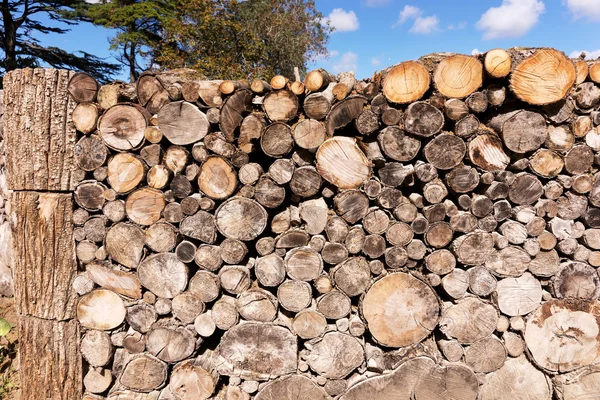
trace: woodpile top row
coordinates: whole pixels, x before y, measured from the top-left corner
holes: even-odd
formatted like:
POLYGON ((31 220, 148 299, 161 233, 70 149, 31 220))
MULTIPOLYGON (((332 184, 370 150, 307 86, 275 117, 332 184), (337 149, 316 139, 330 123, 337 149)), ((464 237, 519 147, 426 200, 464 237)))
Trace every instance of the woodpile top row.
POLYGON ((561 399, 592 398, 600 393, 600 179, 600 62, 570 59, 555 49, 513 48, 474 56, 440 53, 401 63, 359 81, 351 71, 335 76, 322 69, 311 71, 302 80, 276 76, 269 80, 206 80, 189 70, 144 73, 135 86, 116 82, 101 86, 87 74, 75 74, 69 84, 69 93, 78 104, 71 118, 77 130, 74 235, 81 272, 72 284, 79 296, 76 316, 82 328, 81 352, 85 361, 85 399, 155 400, 214 399, 292 400, 301 395, 308 400, 459 399, 561 399))

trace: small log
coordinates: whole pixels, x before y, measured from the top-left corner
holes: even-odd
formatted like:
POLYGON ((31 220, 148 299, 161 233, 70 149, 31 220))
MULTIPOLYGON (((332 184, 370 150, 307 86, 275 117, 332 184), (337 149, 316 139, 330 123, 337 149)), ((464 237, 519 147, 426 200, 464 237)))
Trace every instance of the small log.
POLYGON ((207 303, 211 302, 217 299, 220 293, 220 285, 218 277, 214 274, 208 271, 199 270, 190 280, 189 283, 188 291, 198 297, 202 302, 207 303))
POLYGON ((299 312, 305 309, 310 305, 312 298, 312 287, 306 282, 294 280, 288 280, 279 285, 277 292, 277 297, 281 306, 286 310, 293 312, 299 312))
POLYGON ((83 133, 88 134, 92 132, 96 129, 97 123, 99 117, 99 113, 98 106, 93 103, 80 103, 74 108, 72 115, 72 120, 75 127, 78 131, 83 133))
POLYGON ((321 176, 315 167, 311 166, 304 166, 294 170, 289 184, 292 191, 295 194, 302 197, 309 197, 315 195, 320 189, 322 182, 321 176))
POLYGON ((262 257, 261 257, 256 260, 255 273, 258 280, 262 285, 269 287, 275 287, 281 284, 285 278, 286 272, 284 260, 279 256, 273 253, 262 257))
POLYGON ((364 293, 370 282, 370 276, 371 274, 369 265, 364 257, 354 257, 344 261, 335 267, 331 273, 331 277, 337 288, 350 297, 356 296, 364 293))
POLYGON ((464 297, 469 287, 469 277, 467 272, 463 270, 459 269, 455 269, 441 279, 441 284, 444 290, 451 298, 455 299, 459 299, 464 297))
POLYGON ((92 367, 101 367, 107 365, 110 361, 113 355, 113 347, 107 332, 95 330, 90 330, 82 337, 81 341, 80 350, 83 357, 92 367))
POLYGON ((324 316, 318 312, 311 310, 303 310, 294 317, 292 324, 292 328, 295 334, 301 338, 306 340, 315 338, 321 336, 325 331, 327 327, 327 322, 324 316))
POLYGON ((358 187, 367 179, 370 174, 370 163, 364 154, 357 145, 355 140, 344 137, 336 137, 327 140, 320 146, 316 154, 317 168, 320 175, 329 182, 342 189, 353 189, 358 187))
POLYGON ((339 290, 330 290, 320 298, 317 300, 317 311, 324 315, 326 318, 335 320, 346 317, 351 311, 351 299, 339 290))
POLYGON ((211 244, 216 241, 217 234, 215 224, 214 216, 208 212, 200 210, 195 215, 184 217, 180 224, 180 233, 184 235, 201 241, 205 243, 211 244))
POLYGON ((441 111, 427 103, 422 101, 411 103, 405 111, 404 128, 410 133, 422 137, 429 137, 434 135, 440 131, 444 124, 444 117, 441 111))
POLYGON ((332 83, 323 91, 309 94, 304 100, 303 105, 303 110, 307 117, 316 120, 323 120, 327 116, 331 109, 334 99, 333 89, 336 85, 332 83))
POLYGON ((227 265, 219 270, 219 279, 222 289, 231 294, 237 295, 248 289, 251 284, 250 273, 249 269, 243 266, 237 266, 227 265))
POLYGON ((142 299, 141 285, 138 279, 134 274, 113 269, 99 262, 92 262, 86 265, 86 271, 90 280, 101 287, 112 291, 118 294, 134 299, 142 299))
POLYGON ((509 74, 511 70, 512 62, 511 57, 509 53, 502 49, 494 49, 489 51, 485 54, 484 65, 486 73, 490 76, 494 78, 504 78, 509 74))
POLYGON ((215 223, 217 228, 221 234, 228 238, 246 241, 253 240, 263 232, 267 223, 267 213, 263 207, 255 201, 244 198, 233 198, 222 203, 215 213, 215 223))
POLYGON ((137 82, 137 90, 138 100, 141 105, 147 108, 151 114, 155 114, 165 105, 170 101, 168 92, 154 75, 150 73, 146 73, 141 75, 137 82))
POLYGON ((428 162, 438 169, 446 170, 451 169, 458 165, 464 157, 466 152, 466 145, 462 139, 452 134, 442 134, 437 136, 424 147, 424 155, 428 162))
POLYGON ((437 324, 439 316, 439 307, 437 297, 431 288, 419 280, 405 273, 397 273, 388 275, 375 283, 368 291, 362 302, 362 311, 371 333, 378 343, 392 347, 401 347, 416 343, 424 339, 434 328, 437 324), (394 297, 394 302, 412 302, 410 310, 390 306, 389 299, 394 297), (421 294, 415 299, 410 293, 416 290, 421 294), (403 317, 403 313, 410 313, 411 317, 403 317), (392 321, 404 321, 401 325, 392 321))
POLYGON ((346 126, 355 120, 359 116, 362 111, 363 107, 366 103, 367 99, 361 96, 351 96, 333 106, 326 119, 326 128, 328 136, 333 136, 335 131, 346 126))
POLYGON ((436 88, 446 97, 455 98, 465 98, 476 90, 482 85, 483 75, 483 67, 481 63, 477 58, 463 55, 453 55, 445 58, 436 66, 433 77, 436 88))
POLYGON ((240 316, 249 321, 270 322, 274 320, 277 315, 278 302, 276 297, 266 290, 260 289, 250 289, 241 293, 236 300, 236 305, 240 316))
POLYGON ((326 135, 325 127, 319 122, 313 119, 305 119, 296 124, 293 129, 293 137, 297 146, 309 150, 315 150, 325 141, 326 135))
POLYGON ((524 273, 521 277, 515 278, 505 278, 498 282, 496 290, 498 297, 498 305, 502 313, 510 316, 525 315, 536 309, 540 304, 542 297, 542 287, 538 280, 533 277, 530 273, 524 273))
POLYGON ((198 177, 198 184, 200 189, 204 194, 213 199, 220 200, 230 197, 234 192, 237 186, 237 174, 234 168, 225 158, 218 156, 209 156, 202 165, 198 177))
POLYGON ((509 163, 510 159, 503 150, 501 141, 494 135, 483 134, 476 137, 476 138, 469 142, 468 148, 469 152, 469 158, 473 164, 487 171, 497 171, 504 170, 509 163))
POLYGON ((513 69, 510 81, 510 87, 513 93, 521 100, 534 105, 543 105, 553 103, 564 98, 575 82, 576 74, 576 70, 574 65, 563 53, 553 49, 539 49, 532 55, 526 58, 522 61, 513 69))
POLYGON ((106 159, 108 151, 102 140, 97 135, 89 135, 80 139, 75 146, 75 159, 78 167, 86 171, 93 171, 102 166, 106 159))
POLYGON ((594 268, 585 263, 579 262, 570 262, 561 265, 561 270, 552 278, 552 285, 557 298, 597 299, 600 297, 600 279, 594 268))
POLYGON ((477 373, 487 373, 495 371, 503 366, 507 357, 507 351, 503 343, 493 336, 478 341, 469 346, 465 353, 465 363, 477 373))
POLYGON ((404 133, 399 127, 391 126, 382 130, 377 137, 378 142, 381 149, 386 156, 394 160, 403 162, 410 161, 415 158, 419 151, 422 143, 418 140, 404 133))
POLYGON ((158 114, 158 124, 163 134, 172 144, 179 145, 187 145, 201 140, 208 132, 210 125, 205 114, 192 104, 184 101, 180 101, 167 104, 161 108, 158 114))
POLYGON ((346 221, 353 224, 362 219, 368 213, 369 202, 368 198, 361 192, 357 190, 348 190, 337 194, 334 198, 334 206, 336 213, 342 217, 346 221))
POLYGON ((96 98, 99 87, 98 82, 93 77, 86 73, 82 72, 78 72, 72 76, 68 83, 67 90, 75 102, 80 103, 86 103, 93 102, 96 98))
POLYGON ((119 378, 119 383, 125 387, 134 390, 142 392, 149 392, 164 385, 167 378, 167 365, 158 359, 148 354, 133 356, 126 364, 119 378))
POLYGON ((157 318, 157 314, 155 310, 151 305, 145 303, 141 303, 130 307, 127 309, 127 313, 126 320, 130 327, 136 331, 142 333, 146 333, 151 330, 152 325, 156 322, 157 318))
POLYGON ((282 122, 275 122, 267 127, 264 131, 260 139, 260 145, 263 152, 267 155, 274 158, 279 158, 288 154, 292 149, 294 145, 294 141, 291 128, 286 124, 282 122))
POLYGON ((110 186, 118 193, 125 193, 129 192, 137 187, 145 176, 145 170, 143 162, 135 156, 129 153, 119 153, 110 159, 108 163, 108 175, 107 179, 110 186))
POLYGON ((131 105, 120 104, 112 107, 101 116, 98 122, 98 129, 99 135, 108 147, 117 150, 127 150, 134 149, 142 144, 147 126, 146 118, 139 109, 131 105))

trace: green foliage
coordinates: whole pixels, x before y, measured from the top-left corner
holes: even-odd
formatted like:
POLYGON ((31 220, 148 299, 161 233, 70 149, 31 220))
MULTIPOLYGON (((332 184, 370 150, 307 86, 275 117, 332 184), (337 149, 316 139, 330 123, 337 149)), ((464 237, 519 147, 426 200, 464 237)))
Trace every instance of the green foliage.
POLYGON ((139 59, 145 59, 149 64, 171 69, 183 67, 194 68, 208 77, 216 77, 228 79, 255 77, 269 77, 275 74, 292 76, 294 66, 304 71, 308 62, 327 53, 325 48, 331 28, 321 23, 323 15, 316 9, 314 0, 251 0, 247 1, 229 0, 115 0, 102 4, 90 6, 86 12, 86 18, 101 26, 117 29, 117 33, 111 40, 111 47, 121 53, 120 61, 128 67, 131 81, 135 79, 142 68, 139 59))
POLYGON ((4 57, 0 61, 0 71, 7 72, 16 68, 37 67, 44 63, 56 68, 67 68, 85 71, 101 80, 118 70, 118 66, 107 62, 84 51, 80 51, 75 54, 56 47, 42 45, 33 35, 40 33, 44 34, 51 33, 65 34, 69 31, 68 26, 85 20, 80 10, 87 7, 87 3, 83 0, 5 0, 0 3, 1 22, 0 27, 1 49, 4 53, 4 57), (40 22, 37 18, 43 14, 58 25, 53 26, 40 22))
POLYGON ((5 319, 1 317, 0 318, 0 337, 4 337, 9 333, 12 328, 12 325, 5 319))
POLYGON ((105 1, 100 4, 88 6, 84 11, 85 18, 97 25, 116 30, 117 34, 110 39, 111 50, 117 51, 120 63, 127 67, 131 81, 136 81, 140 71, 146 67, 139 64, 140 58, 152 59, 152 50, 161 40, 160 34, 164 20, 173 12, 173 2, 168 0, 114 0, 109 2, 105 1))

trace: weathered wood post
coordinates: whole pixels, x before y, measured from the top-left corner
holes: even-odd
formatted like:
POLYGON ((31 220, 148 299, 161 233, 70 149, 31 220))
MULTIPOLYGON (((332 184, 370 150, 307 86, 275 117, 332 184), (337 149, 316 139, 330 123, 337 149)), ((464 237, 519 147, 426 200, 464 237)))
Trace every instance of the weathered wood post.
POLYGON ((72 281, 77 271, 74 248, 72 216, 73 162, 76 133, 70 117, 75 105, 68 94, 67 85, 73 73, 65 70, 43 69, 23 69, 7 73, 4 77, 5 99, 5 125, 8 185, 11 190, 13 243, 15 263, 15 299, 19 320, 20 342, 20 373, 22 400, 37 399, 72 400, 81 398, 82 367, 79 351, 79 330, 75 315, 76 295, 72 289, 72 281))

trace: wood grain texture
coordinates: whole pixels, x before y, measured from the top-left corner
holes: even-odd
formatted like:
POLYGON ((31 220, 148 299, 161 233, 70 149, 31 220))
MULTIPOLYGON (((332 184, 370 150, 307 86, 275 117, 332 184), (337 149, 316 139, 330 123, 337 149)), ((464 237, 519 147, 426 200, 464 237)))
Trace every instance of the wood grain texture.
POLYGON ((76 105, 67 92, 67 85, 73 71, 35 68, 11 71, 4 76, 5 98, 5 122, 7 157, 8 185, 11 190, 46 190, 53 191, 73 189, 74 152, 76 137, 76 131, 72 121, 72 113, 76 105))
POLYGON ((59 194, 28 192, 13 192, 11 198, 16 219, 12 228, 13 232, 15 251, 15 289, 17 309, 20 314, 48 319, 65 320, 74 317, 74 306, 77 296, 70 285, 77 271, 74 248, 72 217, 72 196, 68 194, 59 194))

